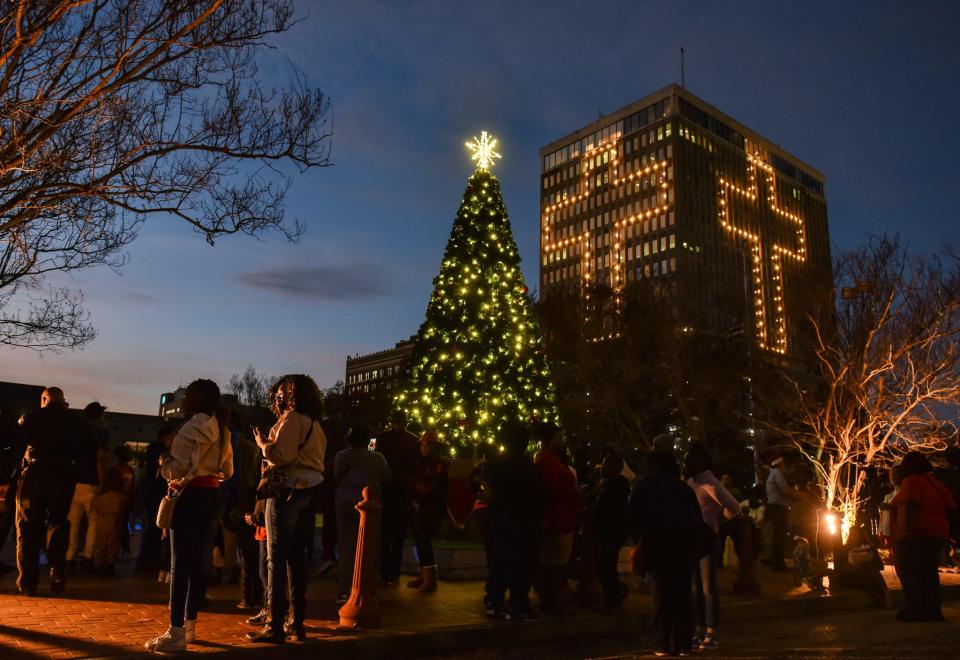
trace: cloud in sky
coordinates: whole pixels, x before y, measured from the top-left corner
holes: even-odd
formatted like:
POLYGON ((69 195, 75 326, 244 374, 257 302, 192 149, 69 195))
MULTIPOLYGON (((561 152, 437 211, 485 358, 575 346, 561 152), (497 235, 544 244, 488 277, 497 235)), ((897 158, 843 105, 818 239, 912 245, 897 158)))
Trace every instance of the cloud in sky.
POLYGON ((317 266, 309 267, 287 266, 266 268, 237 274, 233 279, 243 285, 287 297, 333 302, 366 301, 385 296, 392 292, 388 282, 389 278, 379 267, 366 264, 358 264, 350 266, 317 266))

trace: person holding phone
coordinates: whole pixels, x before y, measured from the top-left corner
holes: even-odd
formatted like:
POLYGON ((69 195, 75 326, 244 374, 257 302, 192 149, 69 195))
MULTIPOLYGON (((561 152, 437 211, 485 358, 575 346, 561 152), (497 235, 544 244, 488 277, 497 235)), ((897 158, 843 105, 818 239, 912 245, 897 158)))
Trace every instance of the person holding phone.
POLYGON ((314 527, 314 507, 320 485, 323 481, 326 438, 320 424, 323 410, 322 396, 313 379, 306 375, 293 374, 282 377, 272 388, 271 409, 278 419, 265 438, 258 429, 253 429, 254 438, 263 455, 266 470, 282 470, 283 482, 278 494, 266 499, 265 518, 267 537, 268 587, 267 594, 270 619, 261 629, 248 635, 252 641, 282 645, 288 633, 305 640, 305 621, 307 573, 306 555, 308 544, 312 543, 314 527), (289 627, 285 626, 288 607, 288 574, 293 602, 293 618, 289 627))

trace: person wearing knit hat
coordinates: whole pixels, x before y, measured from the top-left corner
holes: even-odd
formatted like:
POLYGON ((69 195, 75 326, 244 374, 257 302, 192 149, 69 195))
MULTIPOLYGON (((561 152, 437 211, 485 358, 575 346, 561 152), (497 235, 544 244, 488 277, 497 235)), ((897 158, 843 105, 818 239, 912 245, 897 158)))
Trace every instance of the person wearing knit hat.
POLYGON ((437 588, 437 567, 431 540, 433 535, 446 513, 446 496, 448 485, 448 462, 443 453, 443 447, 435 430, 428 430, 422 434, 419 445, 421 457, 411 477, 408 490, 410 507, 413 513, 413 531, 420 570, 420 575, 406 585, 425 593, 434 592, 437 588))
POLYGON ((771 561, 773 570, 779 572, 786 572, 790 570, 785 563, 788 528, 788 517, 790 504, 795 495, 795 491, 790 487, 783 472, 784 464, 784 458, 780 453, 775 453, 769 458, 770 470, 766 483, 767 502, 765 512, 766 517, 770 520, 773 530, 773 536, 771 552, 771 561))

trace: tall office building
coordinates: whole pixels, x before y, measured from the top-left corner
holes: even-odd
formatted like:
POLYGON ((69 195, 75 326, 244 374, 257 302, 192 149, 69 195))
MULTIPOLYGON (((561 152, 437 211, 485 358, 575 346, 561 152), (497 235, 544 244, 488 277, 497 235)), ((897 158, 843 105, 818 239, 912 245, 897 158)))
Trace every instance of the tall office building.
POLYGON ((832 280, 824 178, 818 171, 679 86, 671 85, 542 148, 540 285, 543 297, 560 288, 605 284, 618 293, 635 281, 650 278, 663 283, 682 301, 692 327, 708 331, 727 332, 736 327, 751 333, 760 349, 786 355, 793 354, 804 318, 830 289, 832 280))

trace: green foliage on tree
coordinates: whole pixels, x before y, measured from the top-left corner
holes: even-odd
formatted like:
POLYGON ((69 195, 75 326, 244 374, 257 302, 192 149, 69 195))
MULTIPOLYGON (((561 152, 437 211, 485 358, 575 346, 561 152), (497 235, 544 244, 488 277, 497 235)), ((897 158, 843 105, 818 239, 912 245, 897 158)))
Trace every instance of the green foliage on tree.
POLYGON ((482 166, 469 178, 442 262, 412 356, 410 378, 404 391, 397 396, 396 405, 427 428, 435 428, 455 455, 481 442, 494 442, 499 424, 508 419, 557 421, 556 395, 546 361, 541 334, 530 305, 499 181, 482 166))

